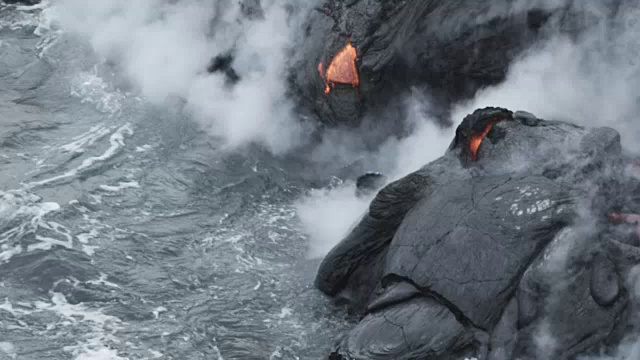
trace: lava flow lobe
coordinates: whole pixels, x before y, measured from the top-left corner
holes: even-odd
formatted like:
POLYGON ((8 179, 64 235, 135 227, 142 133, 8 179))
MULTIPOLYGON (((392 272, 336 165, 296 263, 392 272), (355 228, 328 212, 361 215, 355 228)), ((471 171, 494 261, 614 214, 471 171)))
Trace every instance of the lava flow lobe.
POLYGON ((336 54, 325 71, 323 62, 318 63, 318 70, 325 84, 325 95, 331 91, 331 87, 337 83, 344 84, 351 84, 354 88, 359 86, 359 76, 356 66, 357 52, 350 42, 336 54))

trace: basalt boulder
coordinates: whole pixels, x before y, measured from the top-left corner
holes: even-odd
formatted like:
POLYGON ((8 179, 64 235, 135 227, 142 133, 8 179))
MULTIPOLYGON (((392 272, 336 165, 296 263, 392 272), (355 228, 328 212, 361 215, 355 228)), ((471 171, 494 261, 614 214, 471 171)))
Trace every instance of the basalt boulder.
POLYGON ((615 13, 619 0, 586 3, 577 1, 465 0, 326 0, 310 15, 306 26, 304 43, 300 46, 300 61, 292 66, 293 93, 298 94, 304 107, 313 111, 321 122, 331 126, 357 126, 366 113, 391 111, 396 119, 398 109, 388 109, 391 104, 399 104, 397 97, 404 95, 414 86, 425 90, 440 106, 436 113, 445 113, 451 103, 472 96, 479 88, 501 82, 505 77, 510 63, 539 40, 559 33, 577 37, 591 22, 615 13))
POLYGON ((316 278, 316 286, 327 295, 347 302, 353 311, 362 315, 361 321, 340 344, 333 357, 345 359, 454 359, 468 357, 497 360, 520 359, 569 359, 593 351, 606 351, 606 347, 619 341, 628 317, 629 297, 624 280, 631 267, 640 263, 640 216, 634 215, 640 208, 636 202, 640 181, 631 169, 638 168, 621 147, 619 134, 611 128, 587 128, 564 122, 539 119, 530 114, 498 108, 485 108, 468 115, 459 126, 450 147, 442 157, 380 190, 366 213, 350 232, 323 260, 316 278))

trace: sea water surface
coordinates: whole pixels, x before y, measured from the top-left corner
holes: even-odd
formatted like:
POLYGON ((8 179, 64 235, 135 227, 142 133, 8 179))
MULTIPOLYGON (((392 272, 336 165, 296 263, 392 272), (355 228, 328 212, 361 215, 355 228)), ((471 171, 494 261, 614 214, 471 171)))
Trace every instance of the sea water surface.
POLYGON ((51 27, 42 6, 15 8, 0 4, 0 359, 317 359, 326 357, 332 345, 349 326, 342 310, 333 306, 311 286, 316 262, 306 260, 308 245, 293 204, 311 185, 286 168, 286 164, 257 148, 231 154, 220 152, 215 140, 178 111, 150 106, 142 99, 119 88, 110 66, 99 61, 85 42, 51 27))

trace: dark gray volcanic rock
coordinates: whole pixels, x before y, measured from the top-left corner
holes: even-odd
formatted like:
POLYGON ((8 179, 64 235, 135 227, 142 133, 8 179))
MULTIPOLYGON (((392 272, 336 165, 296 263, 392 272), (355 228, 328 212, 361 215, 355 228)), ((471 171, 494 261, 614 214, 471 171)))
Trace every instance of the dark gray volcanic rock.
POLYGON ((387 181, 387 177, 380 173, 374 172, 369 172, 357 178, 356 184, 357 190, 357 195, 360 196, 371 194, 379 190, 385 185, 387 181))
POLYGON ((517 321, 519 330, 517 340, 513 344, 512 357, 531 358, 545 357, 555 359, 564 359, 571 358, 607 340, 613 332, 615 327, 625 323, 623 319, 619 319, 628 304, 628 296, 622 286, 623 280, 620 276, 613 261, 606 252, 599 248, 599 242, 592 235, 574 228, 566 228, 556 236, 553 242, 541 253, 522 278, 517 294, 517 299, 520 309, 517 321), (541 353, 534 341, 540 338, 539 331, 544 331, 547 338, 554 341, 541 353))
POLYGON ((420 288, 445 298, 474 324, 483 329, 494 327, 515 288, 519 278, 537 253, 552 240, 558 229, 569 224, 573 216, 575 201, 568 188, 543 177, 533 176, 513 177, 507 175, 476 178, 453 182, 417 204, 407 215, 395 235, 388 252, 384 275, 393 275, 409 279, 420 288))
POLYGON ((371 203, 369 210, 348 235, 325 258, 319 269, 316 280, 317 287, 330 296, 347 301, 352 309, 365 317, 343 342, 338 353, 346 359, 451 359, 457 356, 474 356, 480 359, 568 359, 619 340, 620 329, 625 326, 629 299, 623 280, 631 267, 640 263, 640 232, 634 224, 640 217, 611 214, 618 209, 639 210, 632 200, 639 195, 638 179, 628 176, 628 160, 621 149, 619 133, 609 128, 584 128, 567 123, 537 119, 533 115, 499 108, 486 108, 469 115, 457 129, 455 138, 444 156, 382 189, 371 203))
POLYGON ((347 340, 346 346, 353 351, 351 355, 355 358, 376 360, 380 359, 419 358, 427 356, 435 358, 449 354, 451 348, 462 348, 473 343, 474 339, 474 333, 466 328, 457 321, 455 315, 443 305, 432 299, 421 297, 417 297, 403 303, 399 306, 390 306, 379 312, 368 314, 352 332, 347 340), (422 328, 426 331, 418 332, 405 332, 403 328, 422 328), (440 325, 426 328, 421 325, 426 323, 436 323, 440 325))
POLYGON ((550 32, 577 35, 590 23, 590 13, 595 12, 608 14, 615 12, 617 1, 604 1, 590 8, 573 1, 558 2, 503 0, 482 1, 470 0, 327 0, 308 20, 300 63, 292 68, 295 93, 300 94, 304 106, 313 110, 321 122, 330 125, 357 126, 364 114, 371 110, 382 111, 413 86, 426 87, 445 112, 451 102, 471 96, 481 87, 498 83, 504 79, 509 65, 516 57, 550 32), (359 77, 359 86, 355 88, 350 84, 337 84, 328 94, 324 95, 326 70, 335 55, 350 42, 357 51, 355 64, 359 77), (324 69, 320 75, 318 63, 323 63, 324 69), (565 4, 559 7, 550 4, 565 4))

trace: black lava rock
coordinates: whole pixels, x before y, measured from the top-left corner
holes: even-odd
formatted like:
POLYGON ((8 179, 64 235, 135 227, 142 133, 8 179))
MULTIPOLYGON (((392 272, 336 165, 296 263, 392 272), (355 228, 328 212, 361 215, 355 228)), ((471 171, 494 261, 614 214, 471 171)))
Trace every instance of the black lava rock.
POLYGON ((622 315, 629 304, 628 291, 623 280, 631 268, 640 263, 640 232, 637 228, 640 216, 612 215, 620 225, 601 220, 601 214, 619 208, 620 197, 601 196, 600 188, 607 187, 609 193, 633 190, 637 180, 628 175, 618 132, 608 128, 586 128, 563 122, 538 119, 534 115, 497 108, 485 108, 470 114, 458 128, 451 146, 443 156, 409 175, 384 187, 373 200, 367 212, 349 234, 326 256, 317 273, 316 286, 329 296, 348 302, 352 310, 363 314, 363 319, 344 340, 336 353, 349 359, 445 359, 472 356, 482 359, 568 359, 619 340, 619 328, 629 319, 622 315), (474 140, 478 146, 475 158, 468 156, 474 140), (541 333, 554 340, 541 347, 541 333), (549 169, 559 169, 552 178, 548 176, 549 169), (624 226, 636 227, 634 231, 623 231, 624 226))
MULTIPOLYGON (((510 64, 524 51, 551 32, 575 36, 585 30, 588 7, 569 1, 559 6, 545 6, 546 2, 525 2, 510 0, 477 1, 473 0, 397 0, 328 0, 309 16, 306 26, 304 43, 300 49, 300 61, 292 66, 292 84, 295 94, 299 94, 304 107, 313 110, 319 121, 332 126, 358 126, 367 113, 384 113, 413 87, 427 88, 437 106, 435 113, 446 114, 451 103, 473 96, 478 89, 501 82, 505 77, 510 64), (327 69, 336 55, 349 44, 355 48, 357 55, 354 63, 359 79, 359 85, 336 83, 329 93, 325 95, 327 69)), ((589 6, 607 9, 615 7, 615 1, 605 1, 589 6)), ((396 122, 402 116, 395 107, 386 118, 396 122)))

